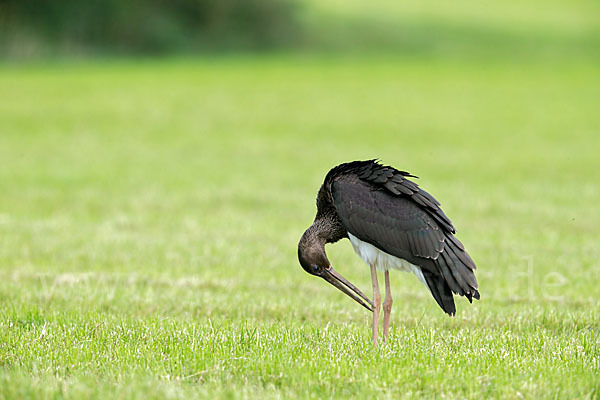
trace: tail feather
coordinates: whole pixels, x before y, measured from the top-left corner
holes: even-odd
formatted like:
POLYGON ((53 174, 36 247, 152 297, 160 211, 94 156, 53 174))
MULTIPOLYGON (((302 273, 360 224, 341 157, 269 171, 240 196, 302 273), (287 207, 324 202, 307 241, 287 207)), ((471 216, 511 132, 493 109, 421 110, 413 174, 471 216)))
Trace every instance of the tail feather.
POLYGON ((455 316, 456 310, 452 292, 447 282, 441 275, 435 275, 429 271, 423 269, 422 272, 428 286, 434 298, 438 304, 449 316, 455 316))
POLYGON ((473 298, 479 300, 480 296, 478 289, 478 284, 474 272, 477 267, 462 245, 453 235, 447 234, 444 248, 437 259, 436 264, 441 274, 440 278, 446 281, 453 293, 466 297, 472 303, 473 298))

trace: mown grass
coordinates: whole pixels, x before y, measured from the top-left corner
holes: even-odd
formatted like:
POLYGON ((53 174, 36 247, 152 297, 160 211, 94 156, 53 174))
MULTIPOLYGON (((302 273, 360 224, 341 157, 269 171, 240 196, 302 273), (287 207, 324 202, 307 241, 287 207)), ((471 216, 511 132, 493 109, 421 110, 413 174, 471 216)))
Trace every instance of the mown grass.
MULTIPOLYGON (((67 398, 209 398, 434 397, 463 398, 595 398, 599 397, 600 345, 599 233, 598 104, 600 81, 597 64, 582 58, 554 62, 373 58, 277 57, 5 67, 0 72, 0 194, 0 398, 46 397, 67 398), (448 319, 413 276, 396 272, 392 277, 394 304, 391 341, 373 350, 367 313, 336 290, 303 272, 296 259, 296 241, 315 215, 314 196, 327 170, 340 162, 374 157, 420 176, 419 183, 440 199, 478 265, 482 300, 471 305, 459 298, 457 317, 448 319)), ((346 241, 327 247, 333 265, 362 289, 370 286, 368 271, 346 241)))

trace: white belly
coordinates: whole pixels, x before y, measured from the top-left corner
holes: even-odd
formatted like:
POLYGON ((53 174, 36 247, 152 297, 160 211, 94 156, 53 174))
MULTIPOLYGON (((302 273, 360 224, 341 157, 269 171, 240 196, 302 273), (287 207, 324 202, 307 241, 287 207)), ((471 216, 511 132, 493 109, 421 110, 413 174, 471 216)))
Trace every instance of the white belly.
POLYGON ((348 232, 349 239, 356 253, 369 265, 373 265, 380 271, 385 271, 391 269, 397 269, 402 271, 414 273, 421 282, 427 286, 427 284, 422 273, 421 268, 405 260, 395 256, 393 256, 381 250, 369 243, 362 241, 348 232))

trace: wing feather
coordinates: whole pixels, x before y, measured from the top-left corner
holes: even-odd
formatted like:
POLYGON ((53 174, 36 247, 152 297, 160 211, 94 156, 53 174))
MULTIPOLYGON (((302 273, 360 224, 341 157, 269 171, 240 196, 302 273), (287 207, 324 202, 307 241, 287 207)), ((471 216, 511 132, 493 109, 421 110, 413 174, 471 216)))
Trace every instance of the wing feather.
POLYGON ((341 222, 348 231, 361 240, 365 241, 388 253, 420 267, 427 276, 427 281, 436 287, 428 287, 438 303, 447 312, 453 308, 453 303, 443 298, 443 294, 453 292, 463 296, 479 298, 478 285, 473 272, 476 266, 472 259, 466 252, 463 245, 454 235, 455 230, 450 220, 439 207, 439 202, 415 183, 405 178, 410 174, 370 161, 358 163, 351 168, 330 171, 326 179, 329 186, 333 203, 341 222))
POLYGON ((437 264, 442 275, 448 284, 453 293, 459 294, 462 291, 456 280, 450 270, 450 266, 446 262, 445 257, 439 256, 437 264))
POLYGON ((455 251, 452 246, 446 246, 443 253, 449 255, 453 261, 453 265, 457 266, 452 270, 457 271, 466 283, 473 289, 477 289, 478 285, 472 270, 466 265, 461 262, 455 251))

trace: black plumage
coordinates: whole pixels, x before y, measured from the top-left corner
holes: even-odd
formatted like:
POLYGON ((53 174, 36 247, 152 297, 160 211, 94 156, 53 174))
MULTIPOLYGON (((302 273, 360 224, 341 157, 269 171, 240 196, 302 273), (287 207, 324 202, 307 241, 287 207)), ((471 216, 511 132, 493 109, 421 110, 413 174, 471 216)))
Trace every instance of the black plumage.
POLYGON ((327 175, 317 197, 317 215, 313 224, 304 234, 299 244, 299 258, 303 268, 312 274, 325 277, 330 266, 324 251, 324 245, 348 237, 348 233, 390 255, 407 261, 420 268, 428 287, 439 306, 451 316, 456 312, 453 294, 479 299, 478 285, 474 273, 476 266, 460 241, 454 236, 456 228, 442 210, 438 201, 409 178, 417 178, 407 172, 383 165, 374 160, 345 163, 331 169, 327 175))

